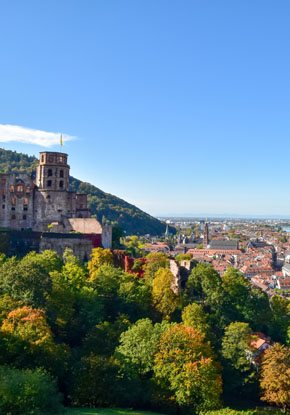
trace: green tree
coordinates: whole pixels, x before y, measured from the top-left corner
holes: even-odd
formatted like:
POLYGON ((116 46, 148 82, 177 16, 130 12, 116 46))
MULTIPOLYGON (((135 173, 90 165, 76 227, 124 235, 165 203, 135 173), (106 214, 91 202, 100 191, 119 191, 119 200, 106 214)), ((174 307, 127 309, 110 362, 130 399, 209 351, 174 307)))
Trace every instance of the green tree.
POLYGON ((154 363, 154 357, 158 349, 159 340, 162 332, 166 330, 170 324, 166 322, 153 324, 150 319, 146 318, 147 319, 140 319, 126 331, 121 334, 120 339, 120 345, 116 351, 116 355, 126 367, 140 375, 145 375, 152 371, 154 363))
POLYGON ((57 389, 56 381, 48 374, 41 369, 31 370, 28 369, 22 370, 21 370, 4 366, 0 368, 0 414, 27 415, 55 415, 59 413, 63 413, 64 408, 61 404, 61 396, 57 389))
POLYGON ((131 236, 124 239, 123 240, 123 244, 126 250, 130 252, 135 258, 142 257, 145 255, 144 247, 144 243, 143 242, 138 236, 134 235, 131 236))
POLYGON ((14 258, 8 260, 1 266, 0 281, 0 289, 4 295, 4 293, 10 295, 13 299, 23 301, 27 306, 42 307, 46 304, 47 298, 51 291, 52 287, 52 282, 48 273, 45 268, 32 258, 28 256, 19 261, 14 258))
POLYGON ((223 358, 224 374, 224 381, 225 391, 228 397, 231 394, 241 395, 253 390, 257 387, 257 377, 255 369, 251 361, 251 353, 253 349, 250 342, 253 340, 252 331, 248 323, 234 322, 229 325, 225 330, 224 336, 222 340, 222 348, 221 353, 223 358))
POLYGON ((210 316, 204 312, 202 305, 196 303, 192 303, 185 307, 182 312, 182 320, 185 326, 193 327, 196 331, 198 333, 207 340, 211 340, 211 329, 209 320, 210 316))

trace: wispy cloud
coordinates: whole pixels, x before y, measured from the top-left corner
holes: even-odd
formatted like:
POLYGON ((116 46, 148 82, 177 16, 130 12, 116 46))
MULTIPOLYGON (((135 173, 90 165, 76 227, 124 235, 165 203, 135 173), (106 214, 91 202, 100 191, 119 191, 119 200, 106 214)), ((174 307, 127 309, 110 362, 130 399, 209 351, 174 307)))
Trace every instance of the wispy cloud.
MULTIPOLYGON (((14 125, 0 124, 0 142, 17 142, 38 145, 44 147, 50 147, 60 143, 60 133, 49 132, 38 130, 28 128, 14 125)), ((63 140, 65 142, 74 139, 75 137, 66 134, 62 134, 63 140)))

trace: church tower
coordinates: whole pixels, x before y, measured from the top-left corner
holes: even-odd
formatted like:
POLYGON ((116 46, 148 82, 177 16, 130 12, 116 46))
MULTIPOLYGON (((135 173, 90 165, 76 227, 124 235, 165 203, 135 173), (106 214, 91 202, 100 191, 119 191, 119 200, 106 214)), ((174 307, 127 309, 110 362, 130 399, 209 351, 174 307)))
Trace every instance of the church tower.
POLYGON ((40 152, 40 163, 37 167, 36 174, 36 185, 40 191, 69 191, 69 174, 70 168, 67 162, 67 154, 63 153, 53 152, 40 152))
POLYGON ((209 244, 209 235, 208 224, 206 220, 204 227, 204 233, 203 244, 203 248, 206 249, 209 244))

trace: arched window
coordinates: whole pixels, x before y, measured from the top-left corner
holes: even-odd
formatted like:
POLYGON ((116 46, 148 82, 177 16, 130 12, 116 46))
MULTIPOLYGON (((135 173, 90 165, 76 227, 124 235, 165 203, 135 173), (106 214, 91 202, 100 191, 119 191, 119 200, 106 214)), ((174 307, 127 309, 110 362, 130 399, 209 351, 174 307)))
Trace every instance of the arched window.
POLYGON ((63 183, 62 179, 59 183, 59 187, 62 188, 63 188, 64 181, 63 183))
POLYGON ((48 169, 48 177, 51 177, 53 175, 52 170, 53 169, 48 169))
POLYGON ((64 176, 64 171, 62 170, 60 170, 60 178, 63 178, 64 176))
POLYGON ((52 182, 53 181, 49 180, 47 182, 47 187, 51 187, 52 186, 52 182))

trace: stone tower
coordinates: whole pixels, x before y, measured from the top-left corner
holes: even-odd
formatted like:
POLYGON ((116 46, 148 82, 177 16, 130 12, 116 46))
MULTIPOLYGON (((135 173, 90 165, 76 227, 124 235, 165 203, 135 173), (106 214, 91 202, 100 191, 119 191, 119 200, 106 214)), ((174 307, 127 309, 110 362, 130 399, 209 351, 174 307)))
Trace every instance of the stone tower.
POLYGON ((204 233, 203 244, 203 248, 206 249, 209 244, 209 235, 208 224, 206 220, 204 227, 204 233))
POLYGON ((53 152, 40 152, 40 163, 37 167, 36 176, 36 184, 39 190, 52 191, 69 191, 69 174, 70 168, 67 162, 67 154, 63 153, 53 152))
POLYGON ((67 162, 67 154, 56 152, 40 152, 40 162, 36 170, 36 176, 35 183, 37 187, 37 191, 35 195, 34 229, 39 231, 48 230, 47 226, 53 223, 55 224, 62 223, 64 217, 69 218, 76 217, 77 208, 76 203, 76 192, 69 192, 69 174, 70 168, 67 162))

